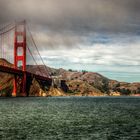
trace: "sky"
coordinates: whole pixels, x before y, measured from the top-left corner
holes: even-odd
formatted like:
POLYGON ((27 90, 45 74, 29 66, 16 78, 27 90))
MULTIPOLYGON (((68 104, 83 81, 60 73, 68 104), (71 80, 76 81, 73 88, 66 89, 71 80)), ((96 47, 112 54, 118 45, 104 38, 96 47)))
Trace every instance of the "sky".
POLYGON ((140 82, 140 0, 21 0, 0 0, 0 24, 15 20, 19 21, 20 20, 26 19, 29 27, 33 35, 39 50, 41 54, 46 65, 57 68, 61 68, 79 70, 86 70, 100 73, 104 75, 109 78, 114 79, 121 81, 132 82, 140 82))

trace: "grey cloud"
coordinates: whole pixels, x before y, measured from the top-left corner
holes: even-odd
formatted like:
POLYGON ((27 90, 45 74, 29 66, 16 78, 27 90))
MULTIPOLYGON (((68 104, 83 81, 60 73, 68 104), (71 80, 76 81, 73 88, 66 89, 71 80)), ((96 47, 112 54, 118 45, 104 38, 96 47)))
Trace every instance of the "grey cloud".
MULTIPOLYGON (((77 47, 82 44, 83 45, 91 45, 94 43, 103 43, 101 44, 107 43, 112 40, 113 35, 109 41, 107 38, 101 39, 97 34, 103 34, 106 36, 115 34, 117 36, 121 36, 121 34, 126 34, 130 39, 135 33, 138 37, 140 34, 140 0, 0 0, 0 23, 16 20, 25 19, 30 23, 33 34, 36 41, 40 45, 40 50, 44 50, 45 48, 52 49, 60 48, 64 46, 68 48, 77 47)), ((120 41, 116 38, 115 42, 120 41)))
POLYGON ((112 66, 116 65, 123 66, 140 66, 140 57, 139 59, 140 52, 139 43, 135 46, 136 50, 134 52, 133 48, 133 44, 131 44, 128 46, 123 47, 121 46, 117 46, 113 47, 110 45, 95 45, 91 47, 81 48, 80 52, 78 49, 73 49, 70 51, 65 50, 61 50, 51 51, 53 50, 45 51, 41 52, 45 59, 49 61, 51 60, 58 59, 58 61, 63 60, 61 61, 65 60, 68 63, 72 65, 72 64, 89 65, 105 65, 112 66), (130 51, 125 51, 128 50, 130 51))
POLYGON ((46 26, 51 30, 58 31, 72 30, 73 32, 77 32, 81 33, 83 32, 98 31, 121 32, 135 32, 135 28, 137 28, 134 24, 139 24, 140 22, 140 1, 138 0, 70 0, 26 0, 22 1, 16 0, 9 1, 11 0, 1 0, 0 3, 0 16, 1 20, 26 19, 31 21, 32 22, 46 26), (132 23, 130 27, 128 23, 132 23), (132 26, 133 23, 133 27, 132 26))

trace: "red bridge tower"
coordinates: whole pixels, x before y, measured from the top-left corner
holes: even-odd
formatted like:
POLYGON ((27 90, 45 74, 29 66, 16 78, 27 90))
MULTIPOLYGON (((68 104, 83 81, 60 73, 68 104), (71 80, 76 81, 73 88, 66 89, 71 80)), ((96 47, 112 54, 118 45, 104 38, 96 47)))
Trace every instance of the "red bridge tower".
POLYGON ((21 89, 20 88, 21 92, 21 95, 19 96, 26 96, 26 22, 24 21, 22 22, 16 23, 15 27, 14 40, 14 68, 17 69, 18 69, 19 65, 21 65, 23 73, 23 74, 20 78, 19 80, 19 77, 15 75, 14 82, 14 86, 12 96, 17 96, 17 88, 20 80, 21 84, 21 87, 20 85, 21 89))

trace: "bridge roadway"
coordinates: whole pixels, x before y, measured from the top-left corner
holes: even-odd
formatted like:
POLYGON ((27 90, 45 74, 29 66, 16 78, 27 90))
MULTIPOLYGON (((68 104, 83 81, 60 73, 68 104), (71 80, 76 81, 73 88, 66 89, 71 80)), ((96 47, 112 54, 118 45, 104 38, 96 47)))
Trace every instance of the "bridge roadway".
POLYGON ((0 72, 3 72, 11 74, 16 75, 22 76, 24 72, 25 73, 26 73, 27 76, 30 76, 42 81, 46 81, 51 84, 52 83, 52 79, 48 77, 46 77, 32 73, 31 72, 23 71, 22 70, 9 67, 1 65, 0 66, 0 72))

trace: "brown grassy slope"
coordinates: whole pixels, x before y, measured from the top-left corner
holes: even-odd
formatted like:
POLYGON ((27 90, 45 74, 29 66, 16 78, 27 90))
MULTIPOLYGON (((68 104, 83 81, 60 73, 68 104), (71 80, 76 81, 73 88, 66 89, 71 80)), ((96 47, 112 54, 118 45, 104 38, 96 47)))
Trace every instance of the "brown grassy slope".
MULTIPOLYGON (((41 65, 40 68, 42 72, 42 73, 51 75, 53 76, 57 76, 61 79, 67 80, 66 81, 66 85, 68 89, 68 93, 71 94, 81 94, 82 96, 83 91, 86 91, 89 95, 94 93, 94 95, 102 93, 103 94, 110 94, 113 92, 120 92, 121 95, 137 94, 140 93, 140 83, 133 83, 121 82, 114 80, 109 79, 106 77, 105 77, 98 73, 92 72, 85 72, 69 71, 62 69, 63 68, 57 69, 56 69, 48 67, 47 66, 48 72, 47 74, 43 65, 41 65)), ((36 68, 37 67, 33 66, 29 66, 28 68, 32 71, 33 69, 35 72, 36 68)))

